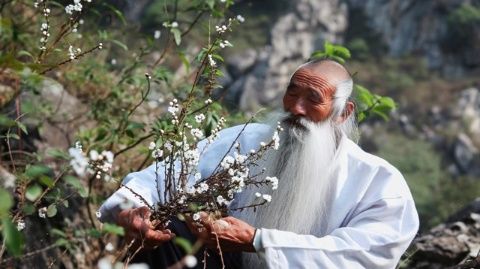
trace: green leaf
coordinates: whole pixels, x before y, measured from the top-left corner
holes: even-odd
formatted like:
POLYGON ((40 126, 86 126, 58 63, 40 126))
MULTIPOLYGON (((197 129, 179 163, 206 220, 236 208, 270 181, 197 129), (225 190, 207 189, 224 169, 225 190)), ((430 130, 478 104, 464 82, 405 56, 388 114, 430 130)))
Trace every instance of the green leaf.
POLYGON ((52 217, 56 215, 57 213, 57 208, 55 204, 52 204, 48 206, 47 209, 47 215, 48 217, 52 217))
POLYGON ((77 191, 82 198, 86 198, 88 195, 86 190, 79 179, 73 176, 69 175, 68 175, 64 177, 65 182, 70 185, 77 190, 77 191))
POLYGON ((216 0, 206 0, 205 2, 210 9, 212 10, 214 9, 215 1, 216 0))
POLYGON ((6 190, 2 188, 0 188, 0 215, 2 215, 7 212, 9 211, 9 210, 13 205, 13 200, 11 194, 6 190))
POLYGON ((54 228, 52 228, 50 232, 54 235, 65 238, 66 237, 67 237, 66 233, 64 231, 54 228))
POLYGON ((36 208, 32 203, 28 202, 23 206, 23 208, 22 209, 26 216, 27 215, 31 215, 35 213, 36 212, 36 208))
POLYGON ((6 137, 11 138, 16 140, 20 140, 20 138, 17 134, 11 133, 10 133, 6 135, 8 136, 6 137))
POLYGON ((190 64, 184 52, 179 52, 179 57, 181 60, 183 64, 186 69, 187 74, 188 73, 190 68, 190 64))
POLYGON ((20 50, 19 52, 18 50, 17 57, 27 56, 31 58, 33 61, 34 57, 30 52, 29 52, 25 50, 20 50))
POLYGON ((349 50, 345 47, 338 45, 334 45, 334 51, 335 55, 336 55, 344 59, 349 59, 351 56, 351 54, 349 50))
POLYGON ((103 235, 102 234, 99 230, 93 228, 88 231, 89 235, 95 238, 99 238, 103 235))
POLYGON ((221 62, 224 62, 223 56, 222 58, 220 55, 216 54, 212 54, 212 58, 213 58, 221 62))
POLYGON ((22 123, 18 121, 16 123, 17 127, 21 129, 23 132, 24 133, 28 135, 28 132, 26 126, 22 123))
POLYGON ((48 167, 43 165, 31 165, 29 166, 28 166, 25 172, 25 175, 30 178, 36 178, 42 175, 46 175, 50 173, 51 171, 52 170, 48 167))
POLYGON ((39 179, 39 183, 40 183, 50 188, 54 187, 54 180, 50 177, 45 175, 41 175, 39 179))
POLYGON ((182 248, 185 252, 186 253, 191 253, 192 249, 192 244, 187 239, 179 237, 175 237, 177 238, 174 238, 174 243, 182 248))
POLYGON ((396 107, 395 101, 392 98, 388 97, 381 97, 380 101, 379 99, 380 104, 385 106, 391 109, 395 109, 396 107))
POLYGON ((63 238, 60 238, 55 241, 55 245, 60 246, 66 246, 70 244, 71 243, 67 240, 63 238))
POLYGON ((124 228, 120 226, 114 224, 108 223, 104 223, 102 231, 108 233, 112 234, 117 235, 123 236, 125 233, 124 228))
POLYGON ((16 122, 13 120, 4 115, 0 114, 0 127, 12 127, 16 125, 16 122))
POLYGON ((58 149, 50 148, 52 149, 47 149, 46 154, 51 157, 57 158, 58 159, 69 160, 71 158, 70 155, 65 152, 65 151, 58 149))
POLYGON ((126 51, 128 51, 128 49, 127 45, 126 45, 120 41, 113 39, 112 38, 111 42, 118 46, 126 51))
POLYGON ((360 109, 366 109, 374 104, 374 97, 369 90, 364 87, 357 84, 356 83, 354 87, 355 91, 355 96, 357 100, 360 104, 360 109), (362 104, 365 107, 363 108, 362 108, 362 104))
POLYGON ((181 33, 179 29, 177 28, 171 28, 171 30, 170 30, 174 37, 175 41, 175 42, 177 46, 180 45, 181 41, 181 33))
POLYGON ((42 192, 42 188, 39 185, 35 184, 27 188, 25 195, 25 197, 29 200, 33 202, 34 201, 40 196, 42 192))
POLYGON ((24 243, 23 235, 19 232, 15 226, 11 221, 9 218, 3 218, 2 221, 3 227, 2 232, 4 240, 5 245, 9 253, 14 256, 16 257, 21 256, 24 243))

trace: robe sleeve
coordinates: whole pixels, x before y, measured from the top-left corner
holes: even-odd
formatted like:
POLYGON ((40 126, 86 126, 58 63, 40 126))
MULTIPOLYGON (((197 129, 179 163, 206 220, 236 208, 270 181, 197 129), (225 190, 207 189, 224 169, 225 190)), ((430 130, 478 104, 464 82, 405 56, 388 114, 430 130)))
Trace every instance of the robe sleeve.
POLYGON ((364 204, 359 204, 359 213, 349 220, 346 226, 335 229, 328 235, 321 237, 310 235, 303 235, 271 229, 260 229, 257 253, 264 258, 269 268, 394 268, 402 255, 413 239, 418 229, 419 222, 414 203, 411 199, 399 198, 387 198, 364 204))

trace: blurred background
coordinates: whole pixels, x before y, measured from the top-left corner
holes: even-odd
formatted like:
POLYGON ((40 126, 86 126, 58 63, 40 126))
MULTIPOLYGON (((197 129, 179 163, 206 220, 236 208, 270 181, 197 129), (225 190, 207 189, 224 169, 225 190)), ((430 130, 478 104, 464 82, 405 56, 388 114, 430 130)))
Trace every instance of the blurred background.
MULTIPOLYGON (((222 75, 213 94, 229 109, 230 125, 242 122, 261 108, 281 109, 281 98, 293 71, 316 51, 323 50, 325 41, 345 46, 353 55, 345 64, 356 82, 376 94, 392 97, 398 105, 386 121, 381 117, 371 116, 360 124, 361 136, 360 143, 364 149, 389 161, 403 173, 412 191, 421 219, 421 226, 416 247, 410 252, 402 266, 409 268, 435 268, 431 264, 438 261, 451 265, 475 256, 480 250, 480 72, 480 1, 474 0, 343 0, 237 0, 220 15, 213 11, 190 13, 189 3, 198 2, 216 5, 224 1, 102 0, 96 13, 86 15, 84 22, 78 23, 78 35, 69 44, 93 44, 95 40, 109 40, 102 51, 38 76, 23 69, 15 74, 9 51, 30 44, 7 25, 21 16, 35 16, 32 12, 14 5, 17 1, 2 2, 0 40, 2 73, 0 73, 0 109, 3 114, 11 118, 18 106, 18 96, 22 97, 22 111, 27 114, 25 123, 29 131, 22 147, 27 152, 44 153, 56 149, 68 150, 77 140, 96 146, 113 130, 98 123, 111 121, 110 115, 127 100, 140 97, 125 90, 113 91, 124 80, 128 87, 142 85, 141 78, 147 70, 163 82, 154 84, 136 114, 138 124, 145 124, 163 113, 169 100, 174 97, 181 97, 191 79, 189 63, 205 43, 218 15, 233 17, 240 16, 245 20, 226 38, 234 45, 219 52, 225 63, 218 62, 222 75), (181 42, 177 42, 174 31, 165 22, 176 22, 182 31, 181 42), (198 26, 189 29, 190 22, 198 22, 198 26), (15 15, 6 11, 23 10, 15 15), (408 263, 416 259, 425 262, 408 263)), ((144 166, 146 147, 139 147, 138 152, 116 158, 115 176, 120 179, 128 172, 144 166)), ((3 144, 0 166, 5 189, 8 176, 14 175, 6 144, 3 144)), ((133 139, 145 126, 128 125, 131 135, 114 143, 132 144, 133 139)), ((100 204, 116 186, 111 185, 93 198, 94 204, 100 204)), ((17 60, 28 58, 24 52, 17 60)), ((59 1, 59 5, 67 5, 69 1, 59 1)))

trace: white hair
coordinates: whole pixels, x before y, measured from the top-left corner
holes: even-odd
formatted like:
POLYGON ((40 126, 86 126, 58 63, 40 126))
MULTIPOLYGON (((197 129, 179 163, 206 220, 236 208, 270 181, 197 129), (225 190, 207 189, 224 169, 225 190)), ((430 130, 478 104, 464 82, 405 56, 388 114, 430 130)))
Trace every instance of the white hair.
MULTIPOLYGON (((336 89, 333 98, 333 107, 331 117, 335 119, 341 116, 346 113, 346 105, 351 99, 353 88, 353 79, 348 79, 341 82, 336 85, 336 89)), ((346 136, 352 140, 357 143, 359 139, 359 133, 358 128, 355 117, 355 112, 354 111, 341 123, 337 125, 338 129, 342 131, 346 136)))

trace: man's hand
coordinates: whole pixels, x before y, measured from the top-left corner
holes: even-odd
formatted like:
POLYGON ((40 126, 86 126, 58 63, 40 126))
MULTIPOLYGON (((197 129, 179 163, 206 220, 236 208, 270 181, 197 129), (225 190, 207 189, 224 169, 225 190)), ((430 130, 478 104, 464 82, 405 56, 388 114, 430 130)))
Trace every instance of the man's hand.
POLYGON ((253 240, 255 233, 255 228, 245 222, 230 216, 214 221, 210 219, 206 213, 201 212, 201 217, 199 221, 195 222, 191 218, 187 218, 186 222, 191 232, 209 248, 213 249, 217 249, 219 243, 222 250, 228 252, 234 251, 237 252, 241 251, 248 252, 255 252, 253 245, 253 240))
POLYGON ((117 223, 125 229, 126 235, 127 240, 136 239, 145 247, 152 248, 170 240, 176 236, 169 229, 163 230, 156 230, 154 226, 150 220, 150 215, 151 213, 148 207, 141 207, 139 208, 122 210, 117 217, 117 223))

